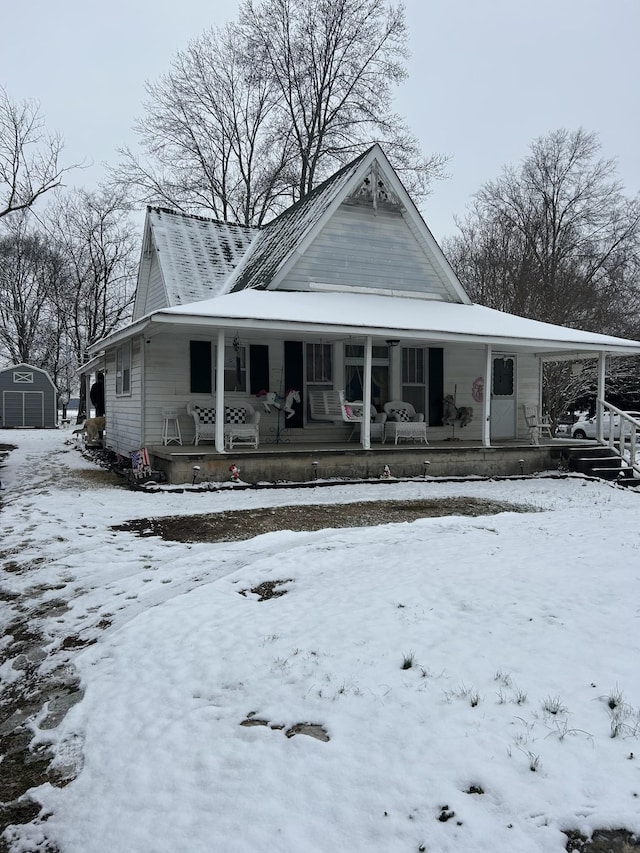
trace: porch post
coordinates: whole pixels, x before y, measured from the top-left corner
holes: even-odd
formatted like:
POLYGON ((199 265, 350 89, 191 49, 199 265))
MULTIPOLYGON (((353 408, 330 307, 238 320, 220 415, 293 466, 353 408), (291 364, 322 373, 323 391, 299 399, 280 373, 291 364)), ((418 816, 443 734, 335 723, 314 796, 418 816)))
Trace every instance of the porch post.
POLYGON ((487 344, 485 354, 485 361, 484 382, 482 406, 482 444, 486 447, 490 446, 491 395, 492 383, 492 346, 487 344))
POLYGON ((86 373, 83 377, 85 388, 85 419, 92 417, 91 410, 92 405, 90 399, 90 389, 92 382, 90 373, 86 373))
POLYGON ((363 398, 363 420, 361 426, 361 441, 363 449, 370 450, 370 417, 371 395, 372 365, 372 339, 370 335, 365 338, 364 359, 363 398))
POLYGON ((603 407, 601 401, 605 400, 606 364, 606 354, 600 351, 598 365, 598 378, 596 408, 596 434, 599 442, 603 444, 603 407))
POLYGON ((216 385, 215 404, 216 410, 215 433, 215 448, 218 453, 225 453, 224 434, 224 422, 225 418, 224 409, 224 370, 225 336, 224 329, 219 329, 217 338, 216 357, 216 385))

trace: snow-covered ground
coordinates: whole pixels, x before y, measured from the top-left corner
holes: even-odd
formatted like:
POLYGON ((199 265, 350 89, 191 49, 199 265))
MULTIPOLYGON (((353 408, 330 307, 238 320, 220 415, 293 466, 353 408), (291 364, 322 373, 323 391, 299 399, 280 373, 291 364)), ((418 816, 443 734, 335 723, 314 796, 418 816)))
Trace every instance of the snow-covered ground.
MULTIPOLYGON (((4 487, 0 522, 3 589, 68 602, 40 622, 50 641, 43 669, 64 660, 80 674, 85 694, 54 729, 34 727, 36 739, 57 749, 59 764, 73 766, 78 776, 65 787, 42 786, 30 792, 50 816, 46 821, 9 830, 13 851, 43 850, 46 836, 65 853, 317 853, 323 852, 534 853, 565 850, 564 829, 625 828, 640 833, 640 493, 576 477, 453 483, 427 481, 312 489, 143 494, 106 484, 70 442, 70 431, 0 432, 0 442, 19 444, 0 473, 4 487), (408 523, 310 533, 276 532, 233 544, 178 544, 112 530, 110 526, 134 518, 299 504, 469 496, 528 504, 542 511, 478 517, 441 517, 408 523), (284 581, 285 595, 263 601, 246 591, 266 581, 284 581), (286 733, 299 723, 316 724, 330 739, 286 733), (61 639, 70 636, 96 643, 64 650, 61 639)), ((0 670, 3 683, 16 677, 9 660, 0 670)))

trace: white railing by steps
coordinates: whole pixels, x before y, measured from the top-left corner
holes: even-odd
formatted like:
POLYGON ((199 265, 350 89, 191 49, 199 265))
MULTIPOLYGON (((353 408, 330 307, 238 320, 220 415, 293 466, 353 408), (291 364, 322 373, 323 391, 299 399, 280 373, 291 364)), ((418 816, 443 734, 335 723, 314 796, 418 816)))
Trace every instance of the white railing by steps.
POLYGON ((613 451, 637 473, 640 474, 640 465, 637 460, 636 449, 638 434, 640 430, 640 421, 633 418, 623 411, 606 401, 597 398, 596 404, 597 420, 597 441, 604 446, 608 446, 613 451), (609 412, 609 435, 606 440, 603 436, 603 416, 605 412, 609 412), (614 418, 617 414, 620 419, 620 434, 619 439, 615 439, 615 431, 614 418), (628 450, 627 447, 627 436, 628 438, 628 450))

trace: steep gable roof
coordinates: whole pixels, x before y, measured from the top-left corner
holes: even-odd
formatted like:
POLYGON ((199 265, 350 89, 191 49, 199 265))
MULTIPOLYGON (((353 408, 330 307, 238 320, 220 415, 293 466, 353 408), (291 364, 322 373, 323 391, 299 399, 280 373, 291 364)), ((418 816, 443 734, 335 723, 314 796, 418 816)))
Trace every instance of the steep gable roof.
POLYGON ((305 236, 325 215, 330 206, 353 177, 359 165, 369 154, 370 149, 345 166, 299 201, 262 228, 251 251, 237 270, 230 283, 229 291, 236 291, 248 288, 266 288, 273 284, 277 274, 305 236))
POLYGON ((373 206, 392 206, 401 212, 452 300, 470 304, 469 298, 380 146, 376 144, 341 169, 297 203, 262 228, 244 259, 230 277, 226 291, 233 292, 249 288, 276 289, 288 271, 322 229, 341 204, 368 201, 373 206))
MULTIPOLYGON (((157 207, 148 207, 133 319, 136 320, 152 311, 201 301, 227 293, 250 289, 277 289, 283 286, 283 279, 328 224, 341 205, 379 210, 388 209, 401 216, 417 256, 424 259, 425 274, 438 284, 439 298, 469 304, 470 300, 380 146, 376 144, 339 170, 298 202, 261 228, 238 225, 157 207)), ((338 289, 353 289, 352 283, 341 282, 338 289)), ((308 288, 317 286, 317 282, 308 282, 308 288)))
POLYGON ((182 213, 160 207, 148 207, 134 316, 141 316, 150 308, 169 307, 208 299, 223 292, 225 282, 246 252, 259 229, 182 213), (164 304, 155 304, 148 306, 150 281, 153 265, 154 251, 158 262, 157 274, 161 275, 163 292, 160 298, 164 304))

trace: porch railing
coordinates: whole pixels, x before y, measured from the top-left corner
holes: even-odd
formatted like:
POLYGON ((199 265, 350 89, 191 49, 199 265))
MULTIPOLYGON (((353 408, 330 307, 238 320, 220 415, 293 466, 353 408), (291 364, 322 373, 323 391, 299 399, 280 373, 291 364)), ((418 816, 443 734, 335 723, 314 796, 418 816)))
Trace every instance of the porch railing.
POLYGON ((598 399, 596 403, 597 407, 597 429, 596 438, 599 443, 610 448, 614 452, 618 454, 634 471, 640 474, 640 465, 637 459, 636 452, 637 439, 640 428, 640 421, 630 416, 623 411, 606 401, 598 399), (609 433, 608 438, 604 440, 603 417, 605 413, 609 413, 609 433), (619 416, 619 422, 620 432, 619 436, 616 440, 615 415, 619 416))

